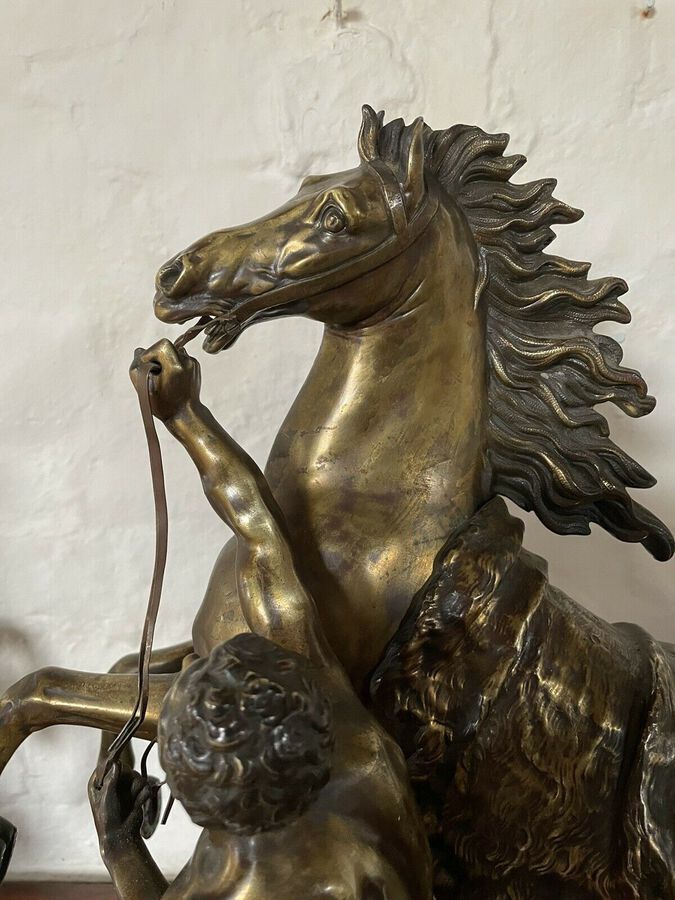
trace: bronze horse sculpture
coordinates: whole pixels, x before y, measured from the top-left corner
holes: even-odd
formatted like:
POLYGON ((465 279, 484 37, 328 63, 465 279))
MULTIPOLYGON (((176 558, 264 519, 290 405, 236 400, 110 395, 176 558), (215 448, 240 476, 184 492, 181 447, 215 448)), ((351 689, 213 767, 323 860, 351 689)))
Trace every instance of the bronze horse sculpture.
MULTIPOLYGON (((593 522, 623 541, 640 542, 660 561, 673 556, 673 538, 666 526, 629 496, 627 489, 651 487, 655 479, 610 440, 608 425, 594 406, 609 401, 636 418, 655 406, 639 373, 621 366, 620 345, 592 329, 602 321, 629 322, 622 279, 588 279, 589 265, 546 254, 555 225, 577 221, 582 213, 553 198, 554 181, 511 182, 525 157, 503 155, 509 138, 462 125, 435 132, 420 119, 407 126, 364 107, 357 168, 304 180, 295 198, 259 221, 207 235, 164 265, 157 274, 156 315, 165 323, 182 323, 208 315, 204 350, 218 354, 249 325, 278 316, 305 315, 326 326, 318 355, 274 442, 264 475, 285 518, 298 569, 315 600, 327 638, 358 692, 397 738, 406 755, 436 862, 435 897, 675 898, 673 881, 672 655, 637 628, 607 626, 548 584, 544 562, 521 549, 521 526, 507 514, 499 494, 534 512, 557 534, 588 533, 593 522)), ((31 732, 59 723, 80 724, 112 733, 126 721, 135 701, 137 659, 132 655, 104 675, 49 668, 30 674, 7 691, 0 707, 0 769, 31 732)), ((232 542, 217 561, 189 643, 153 653, 149 708, 138 736, 154 739, 162 701, 189 653, 206 656, 215 646, 249 629, 238 602, 232 542)), ((200 428, 168 427, 189 452, 200 428)))

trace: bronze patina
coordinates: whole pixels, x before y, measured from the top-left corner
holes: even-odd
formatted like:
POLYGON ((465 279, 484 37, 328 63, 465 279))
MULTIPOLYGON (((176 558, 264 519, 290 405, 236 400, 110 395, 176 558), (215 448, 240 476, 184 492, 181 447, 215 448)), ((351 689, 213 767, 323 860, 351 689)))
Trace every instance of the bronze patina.
MULTIPOLYGON (((186 702, 181 681, 250 631, 310 664, 309 680, 333 709, 335 746, 324 784, 294 818, 261 829, 266 854, 275 859, 273 843, 314 816, 346 814, 330 786, 371 776, 367 802, 352 811, 362 828, 381 795, 386 812, 376 828, 377 866, 393 866, 391 845, 402 839, 391 821, 394 794, 406 799, 406 780, 396 775, 393 795, 383 787, 396 760, 395 749, 356 760, 339 728, 341 703, 383 742, 374 713, 402 748, 433 856, 433 896, 441 898, 675 898, 673 648, 659 644, 635 626, 608 626, 548 583, 545 562, 521 549, 522 525, 508 514, 499 494, 534 512, 557 534, 587 533, 594 522, 622 540, 642 543, 658 560, 671 558, 674 540, 666 526, 629 496, 628 489, 651 487, 655 480, 611 440, 598 404, 610 401, 632 417, 649 413, 655 404, 638 372, 622 367, 620 345, 592 329, 602 321, 628 322, 622 279, 588 279, 589 265, 546 254, 555 225, 576 221, 582 213, 553 198, 554 181, 512 182, 525 158, 503 155, 509 138, 464 125, 435 132, 419 119, 407 126, 364 107, 357 167, 337 174, 309 177, 286 205, 254 223, 210 234, 170 260, 158 273, 155 310, 162 322, 186 323, 201 315, 207 353, 225 350, 250 324, 282 315, 305 315, 326 325, 318 356, 275 441, 263 476, 249 465, 230 468, 237 454, 209 412, 186 389, 187 358, 165 341, 146 352, 162 373, 155 376, 153 411, 195 459, 207 497, 222 515, 223 497, 255 489, 274 524, 264 536, 284 549, 297 577, 287 590, 263 559, 241 576, 238 532, 218 558, 189 643, 152 653, 147 711, 136 734, 151 740, 163 723, 186 702), (336 661, 317 670, 307 639, 307 628, 336 661), (327 671, 347 672, 339 698, 327 671)), ((43 668, 8 689, 0 714, 0 766, 32 731, 63 722, 105 730, 103 753, 135 707, 138 657, 131 655, 105 675, 43 668)), ((129 754, 110 770, 92 801, 103 846, 109 856, 108 830, 138 846, 137 830, 153 789, 128 770, 129 754)), ((204 896, 194 872, 215 870, 232 848, 261 874, 266 864, 231 824, 208 829, 174 896, 204 896)), ((424 853, 415 842, 399 852, 422 874, 416 889, 368 874, 332 896, 428 898, 424 853)), ((342 870, 363 865, 363 850, 334 844, 335 867, 316 873, 317 892, 342 870)), ((218 881, 207 896, 240 896, 218 881)), ((121 897, 153 896, 126 887, 117 885, 121 897)), ((157 892, 167 888, 157 872, 147 876, 157 892)), ((261 879, 251 897, 269 896, 261 879)), ((416 834, 417 813, 411 810, 409 833, 416 834)), ((288 840, 289 859, 300 851, 288 840)))
POLYGON ((207 657, 189 657, 163 703, 158 734, 160 757, 173 794, 204 829, 192 859, 169 888, 140 838, 144 805, 151 797, 153 787, 118 764, 109 771, 99 791, 95 773, 90 791, 103 856, 119 895, 130 900, 152 900, 156 897, 298 898, 349 897, 409 900, 431 898, 432 866, 426 834, 408 781, 405 760, 397 744, 364 708, 324 634, 314 602, 299 577, 283 517, 261 472, 199 402, 199 364, 165 340, 147 351, 138 351, 131 375, 143 395, 148 364, 161 372, 153 378, 152 411, 179 434, 200 435, 188 445, 213 508, 236 535, 235 576, 241 610, 251 634, 241 634, 215 647, 207 657))

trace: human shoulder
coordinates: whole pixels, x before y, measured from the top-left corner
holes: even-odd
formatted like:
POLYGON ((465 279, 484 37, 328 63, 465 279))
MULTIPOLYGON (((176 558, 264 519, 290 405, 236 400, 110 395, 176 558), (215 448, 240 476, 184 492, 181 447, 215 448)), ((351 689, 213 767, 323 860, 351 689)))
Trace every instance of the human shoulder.
POLYGON ((168 900, 237 900, 239 887, 246 882, 251 867, 248 855, 238 839, 224 831, 211 833, 204 828, 197 843, 192 857, 168 889, 164 896, 168 900))
MULTIPOLYGON (((261 852, 242 891, 241 900, 266 900, 272 896, 277 900, 410 900, 423 900, 408 891, 400 874, 373 840, 373 830, 365 823, 347 816, 315 809, 289 828, 266 836, 257 849, 261 852)), ((236 891, 232 900, 240 900, 236 891)))

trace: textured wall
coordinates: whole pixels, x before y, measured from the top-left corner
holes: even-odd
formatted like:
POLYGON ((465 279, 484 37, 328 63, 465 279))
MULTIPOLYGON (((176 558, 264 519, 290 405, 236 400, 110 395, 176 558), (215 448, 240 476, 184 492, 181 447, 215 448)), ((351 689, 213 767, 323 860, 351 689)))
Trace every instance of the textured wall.
MULTIPOLYGON (((8 0, 0 6, 1 147, 4 358, 0 547, 4 577, 0 610, 0 686, 44 663, 101 670, 137 644, 151 570, 153 534, 149 474, 137 407, 126 372, 134 347, 166 332, 152 317, 153 275, 160 262, 207 231, 263 214, 295 191, 302 174, 353 165, 362 101, 408 118, 421 113, 434 128, 460 121, 511 132, 513 150, 530 156, 523 177, 558 176, 560 197, 588 211, 584 221, 563 231, 557 250, 573 258, 594 260, 594 273, 623 275, 630 283, 635 325, 620 331, 628 363, 642 369, 660 405, 641 423, 612 416, 615 435, 661 482, 646 502, 671 526, 675 523, 675 479, 671 449, 675 434, 675 335, 672 189, 675 9, 668 0, 657 0, 655 16, 642 17, 638 0, 501 0, 346 0, 331 7, 330 0, 8 0)), ((91 732, 66 727, 38 734, 17 754, 0 783, 0 812, 21 826, 14 874, 102 873, 84 791, 98 742, 91 732)), ((276 430, 313 357, 320 334, 318 326, 295 319, 255 327, 228 353, 204 362, 205 398, 238 440, 262 463, 276 430)), ((550 557, 553 580, 606 618, 636 620, 661 636, 674 639, 672 565, 658 565, 639 547, 621 545, 598 531, 588 538, 558 538, 527 517, 529 547, 550 557)), ((173 535, 167 585, 158 631, 159 645, 186 638, 218 547, 227 535, 206 504, 187 458, 165 440, 173 535)), ((196 834, 178 811, 153 844, 167 872, 181 868, 196 834)))

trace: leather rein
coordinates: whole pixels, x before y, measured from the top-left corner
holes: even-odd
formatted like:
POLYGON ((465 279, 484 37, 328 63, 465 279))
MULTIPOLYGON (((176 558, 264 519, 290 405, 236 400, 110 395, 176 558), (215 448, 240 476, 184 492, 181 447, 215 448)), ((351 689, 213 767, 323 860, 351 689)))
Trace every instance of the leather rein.
MULTIPOLYGON (((153 376, 160 374, 161 370, 156 364, 148 363, 139 368, 139 376, 142 381, 142 389, 138 391, 139 403, 148 449, 152 482, 155 513, 155 553, 153 574, 147 608, 143 626, 139 655, 138 682, 137 698, 131 714, 99 763, 97 771, 96 785, 99 790, 106 775, 143 723, 147 711, 150 682, 150 667, 155 627, 158 615, 168 552, 168 514, 162 454, 151 406, 151 384, 153 376)), ((201 332, 212 319, 205 316, 175 341, 175 348, 181 349, 201 332)))

